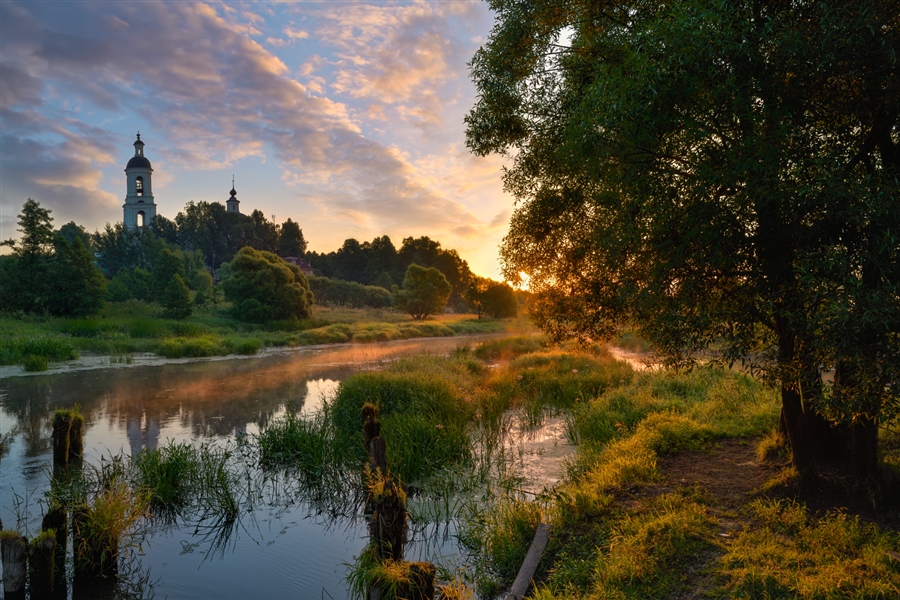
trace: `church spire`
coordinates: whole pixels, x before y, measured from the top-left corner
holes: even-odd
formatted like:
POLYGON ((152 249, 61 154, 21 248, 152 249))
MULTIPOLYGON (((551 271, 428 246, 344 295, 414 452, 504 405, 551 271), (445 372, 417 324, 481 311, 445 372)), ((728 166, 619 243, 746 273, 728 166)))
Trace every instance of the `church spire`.
POLYGON ((227 212, 232 213, 236 213, 240 214, 240 210, 239 207, 240 201, 237 199, 234 181, 234 174, 232 180, 232 188, 230 192, 230 196, 226 203, 226 208, 227 212))

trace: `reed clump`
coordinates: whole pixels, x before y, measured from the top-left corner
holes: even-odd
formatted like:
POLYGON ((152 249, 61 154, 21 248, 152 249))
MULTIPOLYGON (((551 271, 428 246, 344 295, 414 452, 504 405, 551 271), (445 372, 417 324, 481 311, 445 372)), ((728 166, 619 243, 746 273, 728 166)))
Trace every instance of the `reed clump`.
POLYGON ((89 502, 74 509, 72 519, 73 554, 76 577, 83 577, 87 578, 112 576, 117 572, 119 551, 129 548, 129 538, 136 530, 141 521, 149 516, 145 499, 123 481, 116 481, 94 495, 89 502))

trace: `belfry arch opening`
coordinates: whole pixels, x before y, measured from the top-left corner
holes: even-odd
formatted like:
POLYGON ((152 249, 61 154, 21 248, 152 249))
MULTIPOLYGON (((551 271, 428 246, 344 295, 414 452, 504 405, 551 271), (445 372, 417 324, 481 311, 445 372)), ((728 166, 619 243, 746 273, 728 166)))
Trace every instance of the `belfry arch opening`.
POLYGON ((143 177, 139 175, 136 179, 136 196, 143 196, 144 194, 143 177))
POLYGON ((145 215, 144 211, 139 211, 136 216, 136 223, 137 227, 143 227, 145 224, 145 215))

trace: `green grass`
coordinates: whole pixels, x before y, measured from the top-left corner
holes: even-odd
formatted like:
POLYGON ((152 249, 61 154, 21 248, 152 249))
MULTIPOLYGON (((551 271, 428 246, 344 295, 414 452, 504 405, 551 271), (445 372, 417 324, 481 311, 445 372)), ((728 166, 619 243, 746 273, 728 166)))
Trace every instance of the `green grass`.
POLYGON ((0 339, 0 364, 25 364, 27 370, 46 370, 46 363, 73 360, 79 357, 79 352, 71 340, 59 335, 3 335, 0 339), (33 368, 41 366, 44 368, 33 368))
POLYGON ((153 450, 143 449, 134 459, 135 478, 137 487, 145 493, 152 508, 168 511, 175 511, 189 502, 192 483, 196 476, 196 449, 188 443, 171 444, 153 450))
POLYGON ((474 351, 476 356, 482 359, 489 360, 509 360, 523 354, 542 351, 546 346, 546 340, 541 336, 532 335, 530 336, 523 336, 507 337, 497 340, 488 341, 478 345, 474 351))
POLYGON ((477 333, 494 333, 531 327, 523 320, 477 320, 468 315, 439 315, 423 322, 414 322, 409 315, 388 310, 356 309, 333 309, 313 306, 314 314, 309 319, 253 324, 241 322, 229 317, 229 303, 199 310, 182 321, 161 318, 161 307, 141 301, 131 300, 123 303, 108 303, 98 317, 76 319, 0 316, 0 364, 22 364, 27 356, 43 356, 50 362, 75 359, 80 351, 111 355, 126 355, 138 353, 155 353, 168 358, 197 357, 232 354, 253 354, 268 346, 294 346, 345 343, 367 343, 428 337, 441 337, 477 333))
POLYGON ((726 581, 720 594, 733 598, 811 598, 827 600, 849 598, 896 598, 900 587, 900 565, 885 553, 900 548, 900 537, 894 532, 885 532, 873 525, 842 512, 830 512, 816 519, 802 504, 794 501, 759 499, 750 505, 754 526, 743 530, 728 547, 722 559, 722 574, 726 581))
POLYGON ((360 457, 365 455, 360 424, 360 410, 368 401, 379 407, 382 426, 382 436, 386 439, 389 469, 404 481, 419 481, 448 465, 464 461, 471 456, 471 443, 468 430, 469 420, 473 413, 473 406, 465 400, 464 389, 477 381, 468 358, 447 359, 431 356, 419 356, 399 360, 381 371, 369 371, 350 376, 342 382, 330 411, 340 443, 356 448, 360 457))

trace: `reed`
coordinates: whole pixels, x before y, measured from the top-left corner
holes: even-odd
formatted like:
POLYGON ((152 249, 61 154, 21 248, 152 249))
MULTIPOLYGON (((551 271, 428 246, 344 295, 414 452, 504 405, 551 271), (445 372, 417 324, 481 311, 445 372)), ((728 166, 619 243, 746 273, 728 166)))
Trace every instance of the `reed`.
POLYGON ((89 503, 75 509, 72 520, 73 538, 73 554, 76 576, 83 577, 109 576, 117 572, 119 551, 130 546, 129 537, 135 532, 140 521, 148 516, 146 505, 143 497, 132 489, 123 481, 115 481, 95 494, 89 503))
POLYGON ((196 459, 197 452, 193 446, 186 443, 173 443, 153 450, 144 449, 134 459, 134 464, 136 484, 145 494, 151 507, 159 511, 176 512, 190 500, 193 482, 196 477, 197 464, 196 459))

